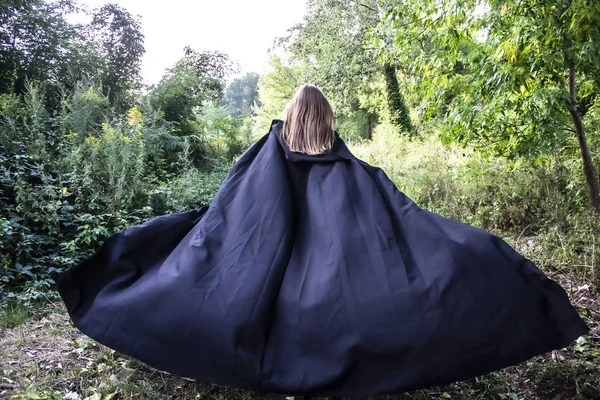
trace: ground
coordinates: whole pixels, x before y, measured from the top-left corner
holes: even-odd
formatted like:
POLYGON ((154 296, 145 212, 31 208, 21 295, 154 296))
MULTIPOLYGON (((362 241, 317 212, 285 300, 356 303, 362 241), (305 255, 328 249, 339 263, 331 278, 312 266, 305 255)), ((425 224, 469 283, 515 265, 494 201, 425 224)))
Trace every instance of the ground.
MULTIPOLYGON (((206 384, 157 371, 100 345, 79 333, 72 325, 61 303, 51 301, 32 313, 21 306, 8 306, 0 315, 0 399, 96 400, 123 399, 284 400, 291 396, 245 392, 206 384)), ((534 359, 517 366, 467 382, 458 383, 451 386, 380 398, 389 400, 462 399, 537 400, 600 399, 600 302, 589 285, 583 285, 574 277, 554 276, 568 292, 572 301, 591 328, 590 334, 581 338, 571 346, 534 359)))

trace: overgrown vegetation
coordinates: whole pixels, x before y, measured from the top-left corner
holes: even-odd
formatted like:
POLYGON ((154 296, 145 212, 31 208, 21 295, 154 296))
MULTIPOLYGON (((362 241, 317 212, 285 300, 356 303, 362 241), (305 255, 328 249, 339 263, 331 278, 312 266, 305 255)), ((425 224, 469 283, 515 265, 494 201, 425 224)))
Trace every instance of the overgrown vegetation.
POLYGON ((143 87, 139 74, 144 47, 140 20, 115 4, 84 12, 73 0, 8 0, 0 4, 0 332, 0 397, 31 399, 94 399, 126 398, 281 399, 285 396, 261 395, 209 386, 157 372, 91 342, 71 328, 62 308, 54 304, 53 273, 76 264, 93 253, 109 234, 157 215, 185 210, 209 203, 234 160, 256 138, 266 133, 272 119, 283 117, 284 106, 301 83, 315 83, 323 89, 336 110, 338 131, 358 157, 385 170, 398 187, 422 207, 491 231, 503 237, 564 286, 593 331, 570 348, 470 382, 393 397, 388 399, 600 399, 600 312, 596 296, 600 288, 600 224, 597 193, 600 152, 600 3, 588 0, 553 2, 547 0, 458 2, 432 0, 343 2, 335 0, 308 1, 305 20, 276 42, 268 73, 250 74, 229 81, 236 65, 226 54, 183 48, 182 57, 153 87, 143 87), (72 24, 67 17, 74 12, 88 13, 88 24, 72 24))
POLYGON ((215 52, 200 53, 186 47, 182 60, 166 73, 164 78, 144 95, 139 94, 139 62, 144 48, 139 22, 124 9, 111 5, 92 11, 89 26, 69 25, 65 16, 74 10, 74 3, 67 1, 57 3, 32 0, 2 6, 3 29, 0 38, 0 56, 9 66, 3 65, 0 99, 0 294, 3 306, 16 299, 26 306, 47 298, 53 289, 52 273, 72 266, 91 255, 109 234, 157 215, 180 211, 209 203, 234 159, 248 144, 248 137, 241 134, 242 119, 250 115, 231 116, 221 104, 227 76, 232 72, 232 63, 226 55, 215 52), (45 29, 60 46, 84 48, 101 55, 97 65, 78 69, 73 83, 73 74, 64 69, 52 69, 63 64, 78 65, 80 55, 41 46, 33 37, 32 25, 45 29), (114 46, 119 49, 119 55, 106 49, 114 46), (30 59, 28 54, 36 54, 37 59, 30 59), (26 30, 20 26, 29 20, 26 30))

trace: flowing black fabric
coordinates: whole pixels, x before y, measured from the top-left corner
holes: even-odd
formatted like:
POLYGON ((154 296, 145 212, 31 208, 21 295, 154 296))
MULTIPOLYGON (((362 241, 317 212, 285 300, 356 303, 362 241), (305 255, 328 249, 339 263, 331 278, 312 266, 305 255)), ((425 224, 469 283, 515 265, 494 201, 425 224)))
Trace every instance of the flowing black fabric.
POLYGON ((271 131, 243 155, 227 177, 209 208, 160 217, 111 236, 95 256, 58 277, 58 289, 77 328, 97 341, 159 369, 208 382, 254 390, 298 394, 350 396, 371 395, 410 390, 467 379, 523 361, 531 357, 568 345, 588 330, 562 288, 496 236, 419 208, 395 186, 382 171, 355 158, 339 137, 333 149, 316 157, 291 152, 280 138, 282 121, 274 121, 271 131))

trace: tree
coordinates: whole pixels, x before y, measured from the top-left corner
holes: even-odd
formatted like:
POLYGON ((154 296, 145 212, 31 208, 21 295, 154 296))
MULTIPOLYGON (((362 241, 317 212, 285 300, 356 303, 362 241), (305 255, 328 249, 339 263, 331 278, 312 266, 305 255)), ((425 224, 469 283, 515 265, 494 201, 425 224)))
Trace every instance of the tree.
POLYGON ((556 153, 565 150, 572 135, 576 136, 592 205, 600 214, 600 198, 597 175, 591 157, 586 134, 586 117, 593 106, 599 104, 600 78, 600 3, 588 0, 566 0, 560 3, 544 0, 530 0, 490 1, 485 8, 478 7, 475 1, 460 2, 440 13, 437 0, 396 3, 388 15, 395 37, 394 54, 405 60, 411 59, 412 73, 418 77, 415 88, 423 100, 423 115, 439 115, 446 121, 442 124, 445 140, 477 145, 480 149, 509 157, 556 153), (430 38, 431 47, 419 50, 405 43, 423 41, 425 34, 430 38))
POLYGON ((58 85, 65 78, 61 73, 77 53, 76 49, 73 43, 82 38, 82 33, 77 26, 71 24, 65 19, 66 15, 75 9, 75 3, 70 0, 62 0, 54 2, 48 2, 41 0, 8 0, 0 3, 0 92, 4 93, 14 91, 21 94, 25 92, 26 80, 33 80, 42 81, 50 85, 58 85))
POLYGON ((140 19, 133 16, 125 9, 115 4, 107 4, 94 12, 91 27, 98 41, 104 63, 102 74, 102 86, 112 104, 122 111, 132 105, 131 92, 141 87, 141 60, 144 53, 144 37, 141 31, 140 19))
POLYGON ((384 67, 384 75, 386 83, 386 87, 387 103, 391 121, 394 126, 403 130, 409 133, 413 132, 413 126, 411 121, 409 112, 399 87, 396 68, 394 64, 385 62, 384 67))
POLYGON ((292 63, 275 55, 271 55, 269 63, 270 71, 260 77, 258 84, 258 102, 259 106, 255 106, 254 110, 256 115, 254 119, 253 130, 254 137, 257 138, 267 133, 271 125, 272 120, 278 118, 283 119, 285 107, 304 80, 306 73, 304 65, 292 63))
POLYGON ((228 86, 226 89, 224 99, 223 101, 231 116, 235 118, 244 117, 250 117, 254 116, 254 111, 253 107, 258 99, 258 82, 260 77, 257 73, 250 72, 239 78, 234 79, 228 86))
POLYGON ((379 29, 371 29, 371 36, 378 39, 377 42, 384 52, 378 51, 378 57, 383 64, 383 72, 386 84, 387 102, 391 121, 394 126, 409 133, 413 133, 413 127, 408 108, 404 98, 400 90, 397 74, 397 61, 389 50, 392 45, 392 32, 390 24, 390 20, 386 18, 391 2, 387 0, 384 1, 374 1, 372 5, 367 4, 368 2, 359 3, 362 7, 377 15, 377 21, 379 24, 379 29))
POLYGON ((328 0, 315 0, 308 3, 308 9, 304 22, 293 29, 287 41, 289 49, 293 55, 312 67, 308 76, 309 80, 321 87, 332 101, 337 113, 343 115, 352 115, 361 110, 367 110, 361 99, 362 95, 373 90, 372 83, 382 78, 385 83, 386 105, 390 121, 402 131, 412 132, 412 124, 398 83, 395 64, 386 59, 383 63, 379 63, 371 41, 371 32, 381 19, 383 12, 378 1, 371 2, 328 0))
POLYGON ((197 77, 201 82, 200 87, 203 92, 202 96, 213 101, 221 101, 226 85, 226 81, 229 76, 237 70, 228 55, 217 51, 210 51, 198 52, 188 46, 184 48, 184 58, 179 62, 185 67, 190 69, 197 77))
POLYGON ((175 130, 178 135, 185 136, 194 132, 195 109, 201 107, 206 103, 221 102, 227 76, 231 73, 233 66, 228 56, 219 52, 197 52, 187 46, 184 50, 184 58, 177 62, 173 68, 169 69, 158 85, 154 86, 149 95, 152 106, 156 109, 160 109, 164 114, 165 120, 176 124, 175 130))
POLYGON ((175 131, 178 135, 183 136, 189 135, 193 132, 193 128, 190 124, 194 114, 194 108, 202 105, 204 99, 201 80, 197 77, 194 71, 178 62, 173 68, 169 70, 157 85, 153 87, 149 95, 150 101, 153 108, 161 111, 165 120, 176 124, 175 131))

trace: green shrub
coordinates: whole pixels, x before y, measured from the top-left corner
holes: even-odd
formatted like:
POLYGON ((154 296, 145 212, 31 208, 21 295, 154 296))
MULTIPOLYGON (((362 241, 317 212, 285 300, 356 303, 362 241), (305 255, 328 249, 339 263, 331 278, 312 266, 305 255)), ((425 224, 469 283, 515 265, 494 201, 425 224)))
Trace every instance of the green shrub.
POLYGON ((0 298, 18 298, 27 305, 44 298, 54 283, 51 277, 54 272, 73 266, 91 255, 108 235, 157 215, 190 209, 210 202, 230 166, 232 159, 246 146, 237 124, 217 106, 198 111, 197 121, 190 125, 195 131, 188 137, 173 136, 172 127, 145 101, 121 115, 110 115, 115 111, 107 108, 106 98, 93 87, 78 85, 72 94, 61 100, 61 110, 46 111, 43 90, 32 84, 25 96, 0 95, 0 298))
POLYGON ((385 170, 398 187, 421 206, 450 217, 491 230, 496 229, 517 233, 526 228, 534 231, 550 224, 565 224, 569 215, 587 213, 585 186, 582 181, 583 177, 575 164, 556 165, 555 159, 540 159, 533 162, 495 158, 485 158, 470 149, 443 146, 435 137, 412 140, 399 136, 388 125, 380 125, 375 131, 372 141, 350 146, 357 156, 385 170))
POLYGON ((109 99, 99 89, 92 85, 87 86, 80 83, 75 86, 73 95, 62 103, 67 112, 63 116, 64 120, 67 125, 67 129, 78 134, 82 141, 87 137, 95 134, 100 130, 101 124, 107 121, 109 112, 109 99))
POLYGON ((104 123, 99 137, 91 136, 86 138, 75 154, 75 162, 74 169, 79 176, 79 181, 88 183, 85 187, 78 187, 87 196, 99 196, 102 203, 107 205, 110 211, 114 211, 120 208, 126 208, 142 194, 145 188, 144 176, 145 162, 144 143, 141 130, 124 124, 116 127, 104 123))

